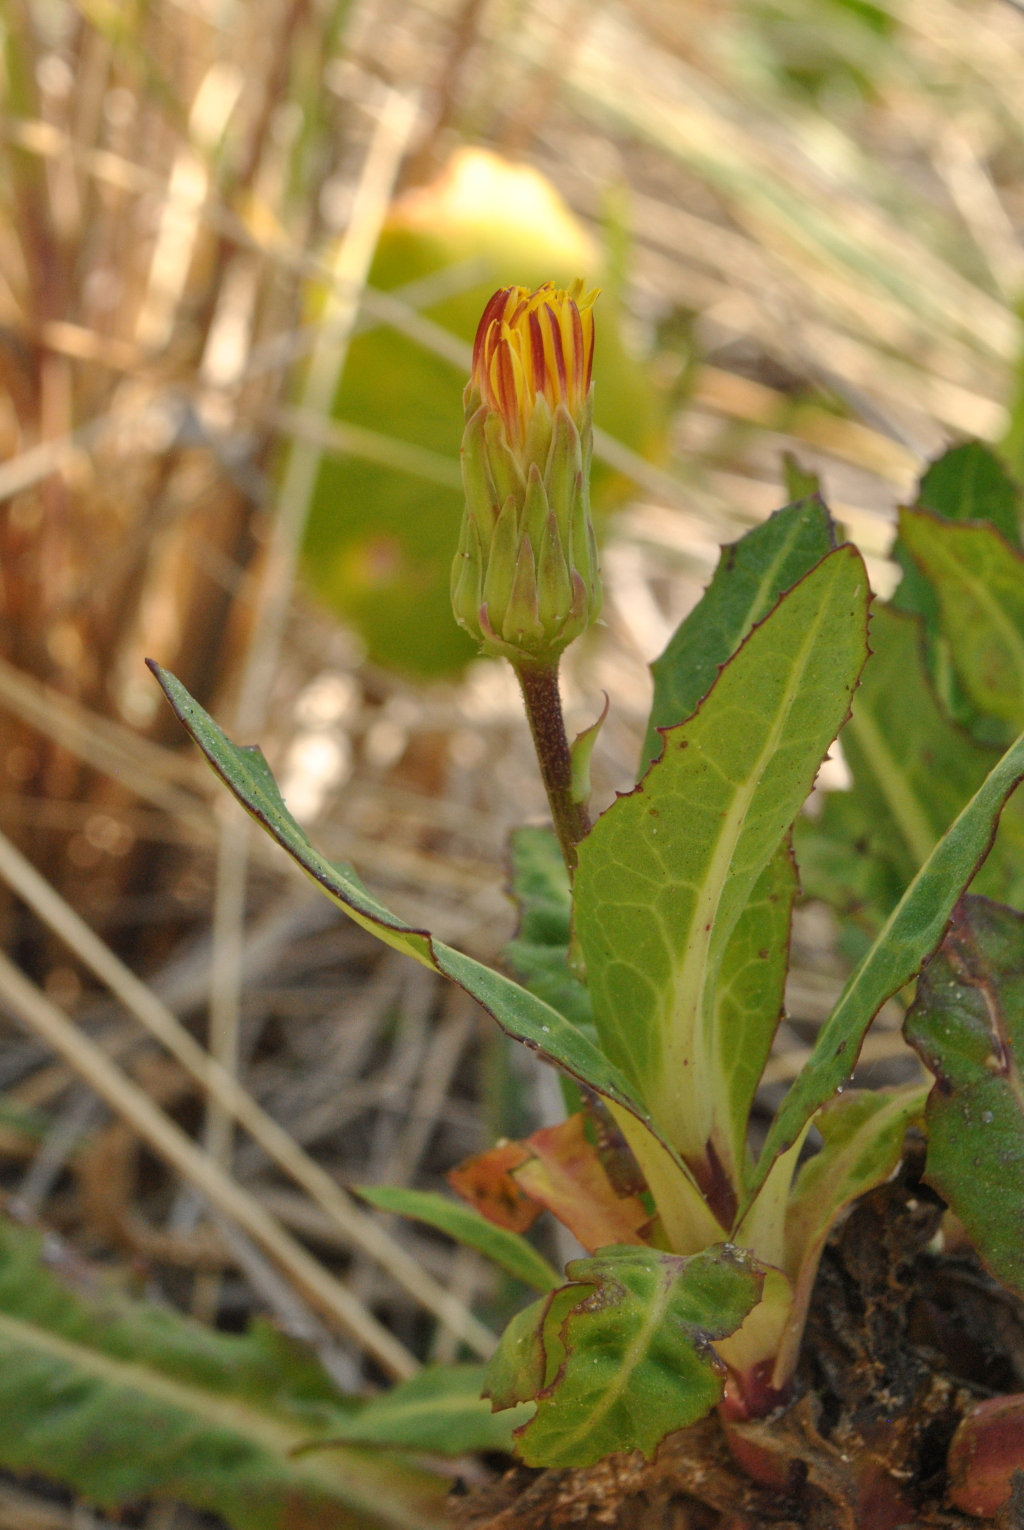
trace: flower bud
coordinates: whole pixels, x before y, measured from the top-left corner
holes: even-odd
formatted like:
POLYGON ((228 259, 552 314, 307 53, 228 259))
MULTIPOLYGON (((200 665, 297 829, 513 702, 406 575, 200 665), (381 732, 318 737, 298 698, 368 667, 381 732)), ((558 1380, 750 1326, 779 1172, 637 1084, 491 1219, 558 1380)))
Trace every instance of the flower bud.
POLYGON ((566 292, 546 283, 532 293, 520 286, 498 290, 486 306, 475 339, 472 374, 465 395, 466 423, 461 454, 466 506, 450 589, 456 620, 481 644, 482 652, 521 661, 550 663, 599 616, 602 600, 596 545, 588 502, 592 434, 591 376, 594 334, 593 305, 598 292, 585 293, 579 279, 566 292))

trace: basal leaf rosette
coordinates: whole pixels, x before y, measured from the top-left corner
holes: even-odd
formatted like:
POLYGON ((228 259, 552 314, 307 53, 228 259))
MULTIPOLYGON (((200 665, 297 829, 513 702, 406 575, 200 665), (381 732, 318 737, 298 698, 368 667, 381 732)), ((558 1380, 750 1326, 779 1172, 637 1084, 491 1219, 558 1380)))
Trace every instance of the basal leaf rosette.
POLYGON ((592 421, 593 304, 597 296, 577 281, 564 291, 547 282, 533 292, 518 286, 498 290, 484 309, 475 341, 472 375, 465 394, 466 424, 461 454, 466 506, 450 590, 456 619, 489 655, 549 664, 600 615, 601 589, 589 498, 592 421))

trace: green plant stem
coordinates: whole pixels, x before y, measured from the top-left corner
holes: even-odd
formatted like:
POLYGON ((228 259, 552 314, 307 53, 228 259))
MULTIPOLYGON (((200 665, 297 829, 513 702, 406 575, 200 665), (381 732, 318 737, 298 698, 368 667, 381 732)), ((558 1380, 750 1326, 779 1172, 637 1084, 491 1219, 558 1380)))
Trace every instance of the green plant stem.
POLYGON ((557 837, 570 875, 574 872, 577 860, 576 847, 590 829, 590 820, 586 804, 573 801, 571 756, 562 713, 557 663, 546 664, 521 661, 513 664, 519 682, 557 837))

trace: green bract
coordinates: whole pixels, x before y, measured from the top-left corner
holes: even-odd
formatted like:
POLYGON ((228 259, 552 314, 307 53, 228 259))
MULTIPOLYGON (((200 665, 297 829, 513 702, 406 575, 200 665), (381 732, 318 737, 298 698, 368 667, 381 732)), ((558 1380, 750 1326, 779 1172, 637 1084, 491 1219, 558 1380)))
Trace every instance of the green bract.
POLYGON ((817 495, 788 506, 724 552, 711 585, 654 666, 655 692, 640 781, 585 831, 586 770, 563 749, 559 791, 583 816, 517 832, 512 847, 513 884, 523 920, 506 960, 518 983, 396 919, 347 868, 324 860, 289 815, 259 750, 235 747, 171 676, 155 671, 183 722, 237 797, 319 885, 367 930, 464 986, 503 1026, 576 1082, 570 1119, 462 1165, 451 1181, 476 1207, 414 1191, 365 1191, 380 1206, 431 1222, 545 1294, 512 1320, 488 1369, 487 1392, 499 1411, 537 1404, 515 1439, 530 1465, 581 1466, 617 1449, 653 1451, 661 1438, 720 1403, 732 1419, 763 1415, 787 1397, 822 1246, 842 1209, 896 1169, 908 1126, 929 1127, 929 1171, 998 1274, 1020 1287, 1024 1186, 1017 1147, 1024 1126, 1018 1068, 1023 916, 964 895, 969 886, 1001 898, 1024 896, 1021 811, 1004 807, 1024 773, 1024 738, 1000 748, 1024 717, 1024 559, 1011 543, 1017 494, 983 447, 958 448, 924 479, 921 507, 904 515, 898 554, 909 574, 895 607, 874 607, 861 555, 837 541, 827 510, 817 495), (748 1138, 749 1115, 781 1015, 797 878, 840 912, 852 972, 804 1067, 781 1103, 756 1162, 748 1138), (865 1092, 846 1088, 865 1033, 884 1002, 905 992, 928 963, 908 1035, 941 1083, 865 1092), (543 1207, 560 1217, 590 1252, 561 1278, 521 1233, 543 1207), (853 776, 852 790, 832 793, 814 820, 801 812, 837 733, 853 776), (801 1164, 812 1123, 822 1146, 801 1164))

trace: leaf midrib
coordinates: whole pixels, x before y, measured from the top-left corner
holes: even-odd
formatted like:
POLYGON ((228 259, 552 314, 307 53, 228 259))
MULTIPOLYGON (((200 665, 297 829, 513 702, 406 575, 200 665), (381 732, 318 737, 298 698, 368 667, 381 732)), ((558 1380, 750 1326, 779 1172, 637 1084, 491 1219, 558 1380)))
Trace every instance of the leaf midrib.
MULTIPOLYGON (((717 926, 721 899, 752 802, 790 716, 810 656, 830 604, 831 588, 821 601, 814 621, 809 624, 791 665, 782 701, 752 769, 735 793, 722 821, 722 828, 704 878, 698 887, 699 912, 695 909, 684 954, 673 989, 673 1004, 668 1051, 671 1061, 667 1072, 676 1074, 677 1086, 670 1095, 676 1105, 691 1093, 689 1116, 694 1126, 700 1121, 697 1132, 688 1132, 690 1150, 700 1152, 710 1135, 715 1115, 715 1101, 723 1097, 724 1087, 714 1055, 713 1014, 705 1016, 705 998, 710 977, 708 955, 716 940, 724 951, 725 942, 717 926), (688 1077, 705 1085, 699 1092, 679 1088, 677 1083, 688 1075, 676 1062, 687 1044, 687 1031, 692 1054, 688 1077), (707 1089, 708 1077, 714 1078, 713 1088, 707 1089), (681 1034, 680 1018, 687 1030, 681 1034), (711 1053, 710 1069, 705 1053, 711 1053)), ((728 1109, 726 1104, 725 1125, 728 1131, 728 1109)))
POLYGON ((611 1408, 621 1397, 629 1385, 638 1366, 649 1351, 652 1338, 666 1311, 677 1276, 667 1269, 659 1278, 657 1296, 644 1305, 645 1316, 634 1338, 628 1346, 616 1373, 615 1382, 605 1389, 598 1404, 591 1410, 574 1431, 563 1437, 563 1451, 566 1444, 570 1446, 580 1438, 582 1434, 591 1432, 607 1415, 611 1408))

